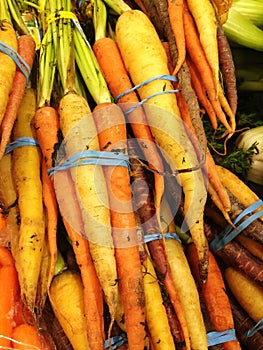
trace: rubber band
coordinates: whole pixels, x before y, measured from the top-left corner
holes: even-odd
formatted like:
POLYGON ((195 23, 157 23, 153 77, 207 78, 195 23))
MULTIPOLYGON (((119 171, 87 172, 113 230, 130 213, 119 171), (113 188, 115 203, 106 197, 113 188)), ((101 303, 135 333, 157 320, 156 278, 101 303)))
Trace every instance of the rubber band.
MULTIPOLYGON (((124 96, 140 88, 141 87, 150 83, 153 81, 158 80, 167 80, 175 82, 179 81, 178 80, 178 78, 172 75, 169 75, 165 74, 163 75, 155 76, 155 77, 147 79, 147 80, 135 86, 130 89, 129 89, 118 95, 115 99, 115 103, 116 103, 124 96)), ((169 91, 168 89, 167 91, 169 91)))
POLYGON ((207 333, 208 347, 223 343, 231 341, 236 340, 236 338, 235 329, 230 329, 228 330, 219 332, 215 331, 214 331, 207 333))
POLYGON ((130 113, 134 111, 137 107, 139 107, 145 103, 145 102, 154 97, 162 94, 171 93, 179 92, 181 90, 177 89, 174 89, 170 90, 166 90, 157 92, 150 95, 144 99, 140 101, 135 105, 128 109, 128 110, 124 112, 125 117, 126 116, 130 113))
POLYGON ((101 151, 86 150, 77 153, 71 156, 64 161, 60 164, 48 170, 49 177, 55 173, 55 172, 68 169, 74 167, 93 164, 97 165, 112 166, 124 166, 129 167, 129 158, 125 154, 121 153, 101 151))
POLYGON ((156 233, 158 234, 150 234, 144 235, 144 242, 147 243, 148 243, 154 240, 162 239, 163 237, 169 239, 175 239, 181 243, 183 242, 181 240, 177 233, 164 233, 163 235, 160 233, 156 233))
POLYGON ((46 19, 48 25, 49 24, 55 21, 62 19, 66 19, 77 20, 77 16, 72 12, 70 11, 66 11, 62 10, 60 11, 56 11, 55 13, 51 13, 46 19))
POLYGON ((112 337, 110 340, 106 340, 104 344, 104 349, 110 349, 114 350, 116 349, 128 341, 124 334, 121 335, 112 337))
POLYGON ((30 67, 25 61, 19 54, 16 50, 2 41, 0 39, 0 51, 6 54, 11 58, 13 59, 17 66, 25 76, 26 78, 27 84, 31 71, 30 67))
POLYGON ((19 147, 28 146, 39 146, 39 144, 38 140, 35 139, 30 137, 21 137, 9 143, 6 147, 4 155, 5 154, 7 154, 11 152, 15 149, 19 147))
MULTIPOLYGON (((234 228, 230 225, 229 225, 216 237, 214 239, 210 244, 211 249, 215 252, 220 250, 227 244, 231 241, 240 233, 245 229, 254 221, 263 215, 263 210, 261 210, 256 212, 243 221, 235 228, 234 228)), ((263 200, 259 200, 254 203, 248 207, 241 213, 237 216, 233 222, 234 226, 235 225, 242 219, 247 215, 251 213, 263 205, 263 200)))
POLYGON ((262 329, 263 329, 263 319, 259 320, 255 325, 256 326, 254 326, 247 331, 245 335, 246 338, 251 337, 257 332, 262 329))

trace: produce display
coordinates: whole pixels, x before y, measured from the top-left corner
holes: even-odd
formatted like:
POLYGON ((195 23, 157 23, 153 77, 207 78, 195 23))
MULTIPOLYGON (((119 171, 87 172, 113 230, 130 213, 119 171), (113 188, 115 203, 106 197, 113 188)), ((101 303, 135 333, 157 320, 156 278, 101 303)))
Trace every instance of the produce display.
POLYGON ((256 350, 263 350, 263 149, 263 96, 262 73, 263 51, 263 2, 259 0, 56 0, 29 1, 0 0, 0 252, 0 349, 71 350, 256 350))

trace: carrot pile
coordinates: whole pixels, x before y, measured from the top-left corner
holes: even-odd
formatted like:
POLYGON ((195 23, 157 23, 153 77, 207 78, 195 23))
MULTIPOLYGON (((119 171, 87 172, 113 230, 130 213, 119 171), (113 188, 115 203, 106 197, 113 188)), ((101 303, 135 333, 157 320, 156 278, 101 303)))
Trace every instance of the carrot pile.
POLYGON ((263 202, 247 185, 228 170, 217 165, 206 139, 202 116, 206 114, 215 133, 220 129, 226 155, 228 141, 236 131, 237 91, 231 50, 222 28, 232 2, 223 0, 130 0, 94 0, 90 3, 70 0, 49 0, 18 3, 13 0, 0 0, 0 210, 0 284, 5 287, 0 289, 0 348, 48 350, 101 350, 105 349, 134 350, 209 350, 230 350, 263 349, 263 275, 262 234, 263 202))

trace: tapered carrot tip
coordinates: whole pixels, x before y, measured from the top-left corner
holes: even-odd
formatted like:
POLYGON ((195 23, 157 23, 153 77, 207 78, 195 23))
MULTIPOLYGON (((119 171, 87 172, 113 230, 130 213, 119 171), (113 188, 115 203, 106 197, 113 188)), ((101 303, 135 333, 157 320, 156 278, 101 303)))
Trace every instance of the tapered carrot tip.
POLYGON ((206 257, 204 259, 200 260, 198 264, 199 268, 200 280, 201 278, 202 283, 206 283, 208 276, 208 254, 206 254, 206 257))

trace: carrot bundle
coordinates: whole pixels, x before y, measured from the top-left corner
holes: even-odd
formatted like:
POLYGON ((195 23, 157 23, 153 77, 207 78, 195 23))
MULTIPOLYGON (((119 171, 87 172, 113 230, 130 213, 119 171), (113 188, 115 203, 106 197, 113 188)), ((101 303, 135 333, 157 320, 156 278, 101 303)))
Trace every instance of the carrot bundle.
POLYGON ((174 90, 170 80, 154 79, 159 76, 169 75, 166 53, 158 36, 150 20, 140 11, 133 10, 123 13, 118 19, 116 27, 116 33, 117 43, 119 47, 126 67, 135 86, 141 84, 138 93, 142 100, 150 98, 145 104, 146 113, 155 141, 161 149, 173 171, 182 170, 177 178, 182 187, 185 196, 184 207, 184 211, 186 223, 198 248, 198 253, 200 261, 200 272, 204 280, 206 279, 207 267, 207 242, 204 234, 203 223, 203 211, 206 199, 206 191, 202 174, 201 169, 193 171, 182 171, 187 168, 189 169, 198 164, 193 146, 189 140, 182 124, 175 94, 168 91, 174 90), (147 84, 142 84, 149 79, 153 79, 147 84))

